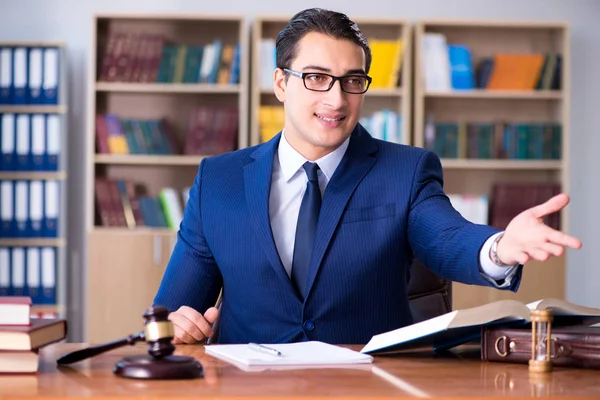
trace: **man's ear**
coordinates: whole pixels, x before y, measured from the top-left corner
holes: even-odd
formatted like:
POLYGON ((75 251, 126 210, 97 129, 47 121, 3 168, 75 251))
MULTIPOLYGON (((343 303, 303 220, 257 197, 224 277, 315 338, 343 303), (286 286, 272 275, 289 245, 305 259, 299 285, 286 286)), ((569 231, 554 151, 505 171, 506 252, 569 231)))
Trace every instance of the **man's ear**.
POLYGON ((273 85, 274 92, 277 98, 281 102, 285 102, 286 97, 287 81, 287 75, 281 68, 276 68, 274 72, 274 87, 273 85))

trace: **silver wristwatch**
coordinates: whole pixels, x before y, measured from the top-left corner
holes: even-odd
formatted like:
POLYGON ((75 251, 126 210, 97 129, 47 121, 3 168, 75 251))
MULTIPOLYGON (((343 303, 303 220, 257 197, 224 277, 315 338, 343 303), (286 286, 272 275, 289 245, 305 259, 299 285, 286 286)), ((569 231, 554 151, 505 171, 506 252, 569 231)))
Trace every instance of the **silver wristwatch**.
POLYGON ((498 266, 508 268, 509 268, 519 264, 518 263, 510 265, 511 264, 505 264, 501 262, 497 254, 497 246, 499 242, 502 238, 504 234, 503 232, 496 237, 492 243, 490 253, 492 261, 498 266))

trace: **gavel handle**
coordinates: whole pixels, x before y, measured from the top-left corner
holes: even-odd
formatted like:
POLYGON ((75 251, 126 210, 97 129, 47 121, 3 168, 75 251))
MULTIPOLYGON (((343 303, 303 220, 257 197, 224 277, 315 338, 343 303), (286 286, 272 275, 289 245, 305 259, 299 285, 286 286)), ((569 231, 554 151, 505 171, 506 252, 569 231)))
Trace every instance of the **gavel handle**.
POLYGON ((68 353, 57 359, 57 365, 65 365, 77 362, 87 358, 92 357, 107 351, 127 345, 132 345, 139 341, 145 340, 144 332, 143 331, 136 334, 130 335, 122 339, 98 345, 68 353))

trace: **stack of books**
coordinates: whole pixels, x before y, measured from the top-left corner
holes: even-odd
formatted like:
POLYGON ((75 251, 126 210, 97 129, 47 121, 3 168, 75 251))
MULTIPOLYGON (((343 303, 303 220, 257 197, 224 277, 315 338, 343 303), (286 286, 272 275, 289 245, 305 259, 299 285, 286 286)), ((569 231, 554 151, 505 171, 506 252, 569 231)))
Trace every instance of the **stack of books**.
POLYGON ((39 366, 39 360, 38 355, 41 348, 52 343, 60 341, 66 338, 67 324, 64 319, 54 318, 31 318, 31 306, 32 302, 30 297, 10 296, 0 297, 0 374, 7 373, 37 373, 39 366))

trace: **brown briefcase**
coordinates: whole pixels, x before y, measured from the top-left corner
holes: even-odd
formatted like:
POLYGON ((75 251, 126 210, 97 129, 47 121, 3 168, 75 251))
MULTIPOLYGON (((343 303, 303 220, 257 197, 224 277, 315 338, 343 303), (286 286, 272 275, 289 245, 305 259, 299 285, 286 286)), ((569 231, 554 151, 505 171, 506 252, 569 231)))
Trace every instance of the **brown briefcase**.
MULTIPOLYGON (((568 326, 551 328, 551 355, 554 366, 600 369, 600 327, 568 326)), ((482 327, 481 346, 481 359, 489 361, 515 363, 527 363, 531 357, 531 333, 530 324, 525 327, 518 328, 494 327, 482 327)))

